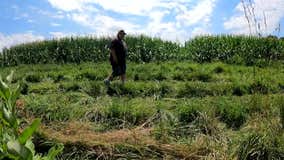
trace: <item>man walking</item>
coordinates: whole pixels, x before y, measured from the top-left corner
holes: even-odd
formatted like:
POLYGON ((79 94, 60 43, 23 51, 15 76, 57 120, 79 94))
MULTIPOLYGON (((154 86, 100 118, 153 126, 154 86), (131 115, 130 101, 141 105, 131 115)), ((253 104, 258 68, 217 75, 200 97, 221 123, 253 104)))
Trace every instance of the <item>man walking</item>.
POLYGON ((126 44, 123 40, 126 34, 124 31, 125 30, 119 30, 115 39, 111 41, 111 43, 109 47, 110 51, 110 55, 109 59, 112 66, 112 72, 104 81, 104 83, 108 86, 109 86, 114 77, 120 76, 120 78, 122 82, 122 84, 124 84, 126 80, 126 58, 127 48, 126 44))

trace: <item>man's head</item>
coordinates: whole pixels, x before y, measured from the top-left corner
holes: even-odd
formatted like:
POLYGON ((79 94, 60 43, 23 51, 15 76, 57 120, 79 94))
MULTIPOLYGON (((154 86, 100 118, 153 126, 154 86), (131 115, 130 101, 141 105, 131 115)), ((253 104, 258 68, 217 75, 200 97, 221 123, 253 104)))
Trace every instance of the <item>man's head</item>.
POLYGON ((117 34, 117 37, 122 40, 126 34, 124 30, 119 30, 117 34))

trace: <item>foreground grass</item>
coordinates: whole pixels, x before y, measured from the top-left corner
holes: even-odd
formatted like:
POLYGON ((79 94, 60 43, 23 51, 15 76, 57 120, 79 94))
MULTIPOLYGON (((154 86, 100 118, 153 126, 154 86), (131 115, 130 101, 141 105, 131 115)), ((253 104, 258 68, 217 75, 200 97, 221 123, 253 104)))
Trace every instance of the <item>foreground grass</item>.
POLYGON ((276 64, 265 68, 230 65, 219 63, 202 64, 181 62, 168 62, 166 63, 155 63, 139 64, 129 63, 127 71, 128 81, 125 86, 120 85, 119 81, 112 83, 110 89, 106 88, 102 82, 110 70, 110 66, 105 63, 87 63, 83 64, 19 66, 14 68, 3 68, 1 75, 6 74, 12 69, 17 71, 15 82, 21 79, 25 79, 25 86, 22 90, 22 97, 17 103, 20 114, 29 120, 36 116, 42 118, 43 124, 35 141, 39 150, 44 153, 48 145, 41 140, 59 141, 65 144, 64 153, 57 159, 116 159, 120 158, 133 159, 252 159, 263 157, 265 159, 280 159, 284 157, 284 137, 281 122, 284 94, 284 68, 283 64, 276 64))

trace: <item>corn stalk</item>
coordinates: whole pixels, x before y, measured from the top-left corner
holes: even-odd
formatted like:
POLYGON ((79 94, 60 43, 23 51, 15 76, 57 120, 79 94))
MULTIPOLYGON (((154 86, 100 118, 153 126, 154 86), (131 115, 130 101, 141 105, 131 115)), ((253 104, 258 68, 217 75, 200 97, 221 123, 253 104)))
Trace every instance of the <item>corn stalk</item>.
POLYGON ((50 149, 48 154, 46 157, 42 157, 36 154, 35 151, 34 145, 31 139, 33 134, 37 129, 40 125, 40 119, 36 119, 28 126, 21 131, 20 125, 21 119, 17 117, 16 102, 20 94, 21 85, 19 85, 14 89, 10 86, 12 81, 13 75, 13 71, 9 76, 7 76, 5 81, 0 77, 0 159, 30 160, 51 160, 55 159, 55 156, 63 150, 63 145, 59 144, 50 149))

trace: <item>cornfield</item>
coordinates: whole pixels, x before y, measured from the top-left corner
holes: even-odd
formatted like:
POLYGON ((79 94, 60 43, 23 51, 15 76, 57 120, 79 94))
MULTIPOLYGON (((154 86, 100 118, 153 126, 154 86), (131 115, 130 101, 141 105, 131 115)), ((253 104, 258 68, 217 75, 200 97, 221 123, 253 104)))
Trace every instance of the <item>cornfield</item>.
POLYGON ((270 37, 263 38, 265 37, 240 36, 222 35, 218 36, 211 37, 213 36, 198 37, 190 41, 186 42, 185 46, 187 52, 192 54, 193 60, 199 62, 210 62, 218 60, 228 63, 234 63, 250 65, 256 64, 260 61, 261 63, 270 61, 275 60, 284 60, 284 41, 276 38, 270 37))
MULTIPOLYGON (((268 63, 273 60, 284 60, 284 40, 270 37, 263 38, 259 37, 240 36, 226 35, 197 37, 188 41, 183 44, 176 43, 168 41, 164 41, 158 38, 153 38, 142 35, 138 36, 126 36, 126 42, 128 45, 128 60, 135 62, 147 62, 173 60, 183 61, 186 60, 191 60, 197 62, 204 62, 221 61, 227 63, 251 65, 259 63, 268 63)), ((2 51, 0 58, 0 64, 3 66, 13 66, 21 64, 31 64, 68 63, 97 62, 106 61, 108 56, 108 46, 111 40, 111 37, 92 37, 71 37, 59 39, 48 40, 18 45, 2 51)))

